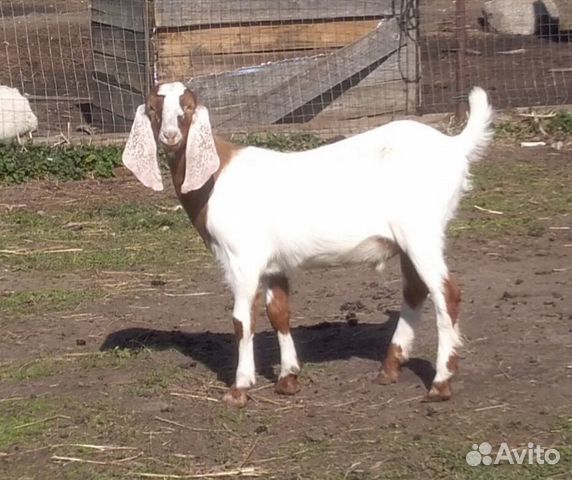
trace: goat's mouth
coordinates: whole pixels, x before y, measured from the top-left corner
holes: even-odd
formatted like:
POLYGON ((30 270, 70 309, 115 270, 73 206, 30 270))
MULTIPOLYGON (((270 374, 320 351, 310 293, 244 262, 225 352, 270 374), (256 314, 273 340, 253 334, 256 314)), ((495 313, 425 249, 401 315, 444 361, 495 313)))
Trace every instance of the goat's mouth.
POLYGON ((164 150, 169 151, 173 151, 177 150, 180 146, 182 142, 182 138, 178 138, 180 139, 167 141, 165 140, 161 140, 161 144, 164 150))
POLYGON ((180 139, 179 141, 173 142, 171 143, 161 142, 164 149, 170 151, 178 149, 181 143, 180 139))

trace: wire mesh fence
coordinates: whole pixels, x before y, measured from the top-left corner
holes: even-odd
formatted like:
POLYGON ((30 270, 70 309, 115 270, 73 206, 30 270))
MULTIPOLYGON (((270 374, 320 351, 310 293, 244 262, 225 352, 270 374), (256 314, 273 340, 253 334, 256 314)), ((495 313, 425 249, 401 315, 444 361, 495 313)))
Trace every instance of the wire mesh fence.
POLYGON ((302 0, 27 0, 0 0, 0 33, 2 37, 0 83, 0 137, 23 135, 37 122, 36 136, 87 136, 128 131, 135 111, 150 87, 158 81, 182 80, 193 88, 209 108, 214 126, 225 131, 265 131, 276 128, 336 132, 359 131, 385 122, 389 118, 418 113, 451 112, 464 101, 469 86, 479 84, 489 91, 496 108, 572 104, 572 53, 570 46, 572 0, 302 0), (19 96, 7 87, 14 87, 25 96, 19 96))
MULTIPOLYGON (((516 107, 569 104, 572 98, 572 53, 570 42, 572 3, 568 0, 501 0, 483 1, 461 0, 465 13, 461 23, 464 27, 464 67, 462 85, 480 85, 488 91, 496 108, 501 109, 516 107)), ((456 18, 459 1, 433 0, 420 3, 420 24, 421 98, 419 105, 420 113, 453 111, 459 98, 455 88, 458 72, 457 67, 459 43, 459 33, 456 27, 456 18)))

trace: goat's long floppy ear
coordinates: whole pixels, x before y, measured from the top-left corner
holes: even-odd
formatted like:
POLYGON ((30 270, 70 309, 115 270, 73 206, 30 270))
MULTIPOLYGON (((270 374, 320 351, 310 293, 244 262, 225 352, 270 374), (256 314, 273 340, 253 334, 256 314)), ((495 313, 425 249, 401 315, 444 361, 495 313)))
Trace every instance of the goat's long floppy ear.
POLYGON ((188 135, 185 154, 186 156, 185 177, 181 189, 182 194, 201 188, 218 169, 220 165, 220 160, 217 153, 210 124, 208 110, 203 105, 197 105, 194 111, 188 135))
POLYGON ((135 117, 122 157, 123 164, 130 170, 143 185, 157 191, 163 191, 163 184, 157 158, 157 149, 151 124, 149 119, 145 112, 145 105, 140 105, 137 109, 135 117))

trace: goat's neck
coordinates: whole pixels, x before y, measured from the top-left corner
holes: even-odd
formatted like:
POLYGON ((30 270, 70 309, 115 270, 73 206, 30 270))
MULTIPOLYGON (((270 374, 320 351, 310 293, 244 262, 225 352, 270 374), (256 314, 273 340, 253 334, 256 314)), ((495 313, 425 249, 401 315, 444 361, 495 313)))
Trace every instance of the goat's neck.
POLYGON ((206 226, 208 202, 213 190, 215 183, 223 169, 229 164, 234 153, 241 147, 225 141, 214 135, 215 146, 220 160, 220 165, 218 169, 200 189, 189 192, 185 194, 181 194, 181 187, 184 181, 185 171, 185 145, 181 146, 178 150, 170 155, 170 169, 175 190, 181 204, 185 210, 195 228, 201 236, 206 245, 209 246, 211 242, 211 238, 206 226))

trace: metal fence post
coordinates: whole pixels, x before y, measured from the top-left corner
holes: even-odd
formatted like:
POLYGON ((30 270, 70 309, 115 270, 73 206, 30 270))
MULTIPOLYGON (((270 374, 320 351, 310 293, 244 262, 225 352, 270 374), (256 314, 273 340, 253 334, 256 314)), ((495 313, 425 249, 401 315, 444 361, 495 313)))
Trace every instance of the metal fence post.
POLYGON ((456 38, 456 88, 456 116, 458 122, 464 121, 467 110, 466 93, 467 84, 466 86, 466 50, 467 46, 466 23, 466 11, 465 0, 456 0, 455 24, 456 24, 455 32, 456 38))

